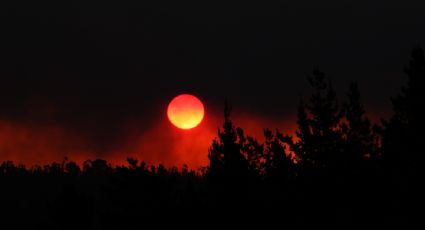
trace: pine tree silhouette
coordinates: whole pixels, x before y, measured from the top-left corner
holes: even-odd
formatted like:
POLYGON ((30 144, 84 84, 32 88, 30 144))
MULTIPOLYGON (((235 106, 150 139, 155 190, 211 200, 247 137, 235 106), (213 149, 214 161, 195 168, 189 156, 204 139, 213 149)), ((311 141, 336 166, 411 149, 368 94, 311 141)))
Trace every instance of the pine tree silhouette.
MULTIPOLYGON (((424 110, 425 102, 425 63, 424 50, 417 48, 412 51, 411 55, 411 59, 408 66, 404 71, 407 76, 407 86, 402 88, 400 94, 396 97, 392 99, 394 114, 389 121, 382 120, 384 127, 382 142, 382 155, 386 177, 391 187, 388 188, 393 196, 397 198, 397 202, 394 202, 392 208, 396 210, 404 209, 409 210, 415 210, 424 205, 424 195, 423 182, 425 174, 425 170, 423 166, 425 158, 423 146, 425 123, 424 118, 425 114, 424 110)), ((411 211, 409 216, 416 216, 416 212, 411 211)), ((405 213, 400 213, 400 215, 405 215, 405 213)))
POLYGON ((208 157, 210 161, 209 175, 218 178, 230 178, 234 179, 237 178, 241 179, 246 178, 249 174, 249 164, 242 150, 244 141, 246 140, 244 135, 242 129, 234 127, 233 123, 230 118, 231 108, 226 101, 224 112, 224 119, 223 130, 219 129, 218 132, 218 139, 213 140, 212 146, 209 150, 208 157))
POLYGON ((378 137, 374 128, 370 120, 366 116, 365 108, 361 101, 359 89, 357 83, 350 83, 349 90, 347 96, 347 100, 343 105, 343 109, 345 117, 345 121, 341 125, 342 132, 344 136, 344 162, 341 162, 349 175, 356 174, 358 177, 360 173, 367 173, 362 170, 370 169, 371 165, 370 164, 377 159, 378 149, 378 137))
POLYGON ((1 226, 7 229, 7 222, 24 229, 69 229, 78 227, 100 229, 137 229, 158 217, 190 220, 202 216, 208 221, 238 221, 235 214, 250 217, 250 222, 270 223, 274 221, 284 223, 283 217, 290 221, 324 223, 363 223, 369 221, 389 223, 410 223, 415 220, 422 220, 420 209, 424 206, 424 153, 422 143, 424 139, 425 57, 422 49, 414 49, 410 63, 405 70, 408 80, 407 85, 396 98, 392 99, 394 114, 389 121, 382 120, 383 128, 377 136, 379 128, 367 118, 357 83, 350 85, 346 102, 339 107, 335 91, 323 72, 315 71, 307 80, 314 91, 305 104, 301 99, 298 109, 296 138, 265 129, 263 142, 245 134, 243 129, 235 127, 230 117, 231 109, 227 102, 224 109, 224 122, 208 152, 209 166, 197 171, 191 170, 189 166, 167 168, 163 165, 150 165, 133 158, 127 158, 127 165, 113 166, 104 159, 86 160, 82 166, 66 159, 60 163, 54 162, 48 165, 27 167, 8 161, 0 163, 0 180, 2 184, 0 199, 4 213, 1 226))
POLYGON ((339 159, 342 155, 340 151, 341 149, 342 136, 339 127, 342 115, 338 105, 335 92, 330 82, 328 82, 323 72, 315 70, 312 76, 308 76, 308 81, 313 89, 313 93, 310 98, 308 103, 305 105, 301 103, 298 110, 297 119, 298 129, 296 133, 298 141, 294 143, 289 137, 284 138, 301 160, 300 164, 307 168, 317 170, 324 173, 338 166, 339 159))
POLYGON ((295 168, 294 161, 291 157, 290 153, 285 143, 285 136, 277 130, 275 136, 271 131, 266 129, 264 132, 265 140, 264 147, 265 145, 264 157, 264 161, 265 165, 264 170, 268 178, 275 182, 282 183, 287 183, 295 179, 295 168))

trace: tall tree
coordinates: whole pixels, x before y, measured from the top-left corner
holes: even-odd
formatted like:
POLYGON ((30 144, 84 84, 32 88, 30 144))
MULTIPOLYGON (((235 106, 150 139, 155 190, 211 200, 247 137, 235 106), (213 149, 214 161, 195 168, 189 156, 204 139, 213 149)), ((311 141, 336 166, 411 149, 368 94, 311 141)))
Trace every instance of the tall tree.
POLYGON ((424 122, 425 113, 424 109, 425 105, 425 62, 424 51, 418 48, 413 50, 411 54, 411 59, 408 66, 404 71, 407 76, 407 85, 401 89, 400 95, 392 99, 394 114, 392 118, 388 121, 383 121, 385 129, 383 137, 383 156, 387 166, 387 170, 397 174, 404 174, 401 176, 411 178, 420 175, 424 176, 423 164, 425 157, 423 153, 423 141, 425 138, 425 120, 424 122))
POLYGON ((218 139, 213 140, 212 146, 209 150, 208 157, 210 161, 209 173, 211 177, 229 178, 238 177, 242 178, 248 176, 249 167, 249 163, 243 151, 243 146, 246 140, 246 139, 241 128, 236 129, 230 119, 231 109, 227 102, 224 111, 224 123, 222 129, 218 129, 218 139))
POLYGON ((364 105, 362 104, 359 89, 357 83, 350 83, 349 90, 347 96, 347 101, 343 104, 343 108, 345 116, 345 121, 342 125, 342 129, 345 139, 345 151, 347 155, 346 159, 348 160, 347 165, 356 167, 361 166, 366 158, 376 158, 376 136, 374 133, 371 121, 366 117, 364 105))
POLYGON ((308 167, 313 167, 317 169, 329 169, 335 167, 340 156, 341 133, 338 128, 342 115, 339 108, 335 92, 330 81, 327 80, 324 73, 315 69, 312 76, 307 77, 313 92, 308 103, 299 105, 297 118, 298 128, 296 134, 298 141, 294 143, 290 138, 286 138, 286 142, 290 145, 300 159, 303 166, 308 167))

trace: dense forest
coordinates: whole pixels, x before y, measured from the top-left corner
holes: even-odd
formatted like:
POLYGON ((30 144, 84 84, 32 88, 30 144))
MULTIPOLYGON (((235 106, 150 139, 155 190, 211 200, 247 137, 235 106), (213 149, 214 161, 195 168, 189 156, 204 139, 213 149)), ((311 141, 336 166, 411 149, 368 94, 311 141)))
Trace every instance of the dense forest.
POLYGON ((343 102, 339 103, 331 81, 318 69, 306 78, 313 91, 309 98, 300 98, 297 114, 297 130, 294 137, 276 130, 264 130, 265 141, 261 142, 244 133, 243 128, 236 127, 231 118, 231 106, 226 104, 224 111, 224 122, 208 151, 209 165, 201 170, 192 170, 187 167, 169 169, 161 165, 153 166, 132 158, 127 159, 128 165, 114 166, 102 159, 88 160, 81 166, 66 159, 62 162, 43 166, 26 166, 7 161, 0 164, 0 197, 2 212, 1 223, 24 229, 141 229, 145 224, 158 218, 179 217, 182 223, 189 223, 198 217, 213 223, 222 221, 276 223, 282 226, 289 224, 363 224, 372 222, 376 224, 410 224, 420 220, 423 213, 424 153, 425 61, 423 49, 414 49, 408 66, 404 70, 408 83, 391 99, 393 106, 393 114, 390 119, 374 124, 367 116, 358 85, 354 83, 350 84, 343 102))

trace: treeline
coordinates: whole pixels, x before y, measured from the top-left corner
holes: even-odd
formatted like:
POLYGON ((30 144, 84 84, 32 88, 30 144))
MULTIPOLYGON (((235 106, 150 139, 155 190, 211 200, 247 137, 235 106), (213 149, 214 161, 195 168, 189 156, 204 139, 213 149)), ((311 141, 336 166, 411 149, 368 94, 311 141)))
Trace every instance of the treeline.
MULTIPOLYGON (((316 70, 307 78, 313 92, 307 100, 301 99, 297 115, 297 130, 294 138, 277 131, 264 130, 265 143, 260 143, 251 137, 244 134, 243 129, 234 127, 230 117, 230 109, 227 105, 224 114, 225 122, 209 152, 210 166, 207 176, 214 182, 233 184, 237 181, 252 181, 254 177, 268 183, 277 185, 287 192, 296 191, 291 197, 298 200, 295 206, 301 204, 310 209, 317 207, 328 207, 318 209, 310 215, 306 215, 306 209, 301 216, 317 217, 322 220, 333 215, 336 221, 339 211, 346 212, 351 221, 377 221, 403 223, 411 223, 411 220, 418 220, 423 212, 419 211, 423 207, 425 150, 423 145, 425 127, 424 123, 425 93, 425 61, 423 49, 413 49, 409 64, 404 70, 408 83, 395 98, 391 98, 394 113, 389 120, 381 119, 380 124, 373 124, 367 116, 357 83, 350 83, 344 103, 339 104, 332 83, 323 72, 316 70)), ((285 206, 291 203, 286 200, 285 206)))
POLYGON ((343 103, 338 102, 332 83, 323 72, 316 70, 307 78, 313 92, 309 98, 301 98, 297 114, 297 130, 295 136, 290 136, 277 130, 264 130, 265 141, 261 142, 245 134, 242 128, 235 127, 230 117, 231 109, 227 103, 224 110, 224 123, 208 152, 209 166, 199 171, 188 170, 188 167, 167 169, 163 166, 149 166, 132 158, 127 158, 128 166, 112 166, 103 160, 86 161, 81 167, 74 162, 65 161, 41 167, 37 166, 30 168, 4 161, 0 166, 0 199, 7 214, 0 218, 28 227, 44 229, 72 229, 83 226, 99 229, 115 229, 138 228, 153 217, 174 217, 188 218, 202 217, 207 221, 240 220, 236 216, 244 216, 251 221, 282 224, 287 223, 397 223, 408 224, 420 219, 423 207, 424 155, 425 60, 423 49, 414 49, 410 61, 404 71, 408 82, 392 100, 394 113, 389 120, 383 120, 375 125, 367 116, 357 83, 350 83, 343 103), (18 222, 23 218, 29 221, 18 222))

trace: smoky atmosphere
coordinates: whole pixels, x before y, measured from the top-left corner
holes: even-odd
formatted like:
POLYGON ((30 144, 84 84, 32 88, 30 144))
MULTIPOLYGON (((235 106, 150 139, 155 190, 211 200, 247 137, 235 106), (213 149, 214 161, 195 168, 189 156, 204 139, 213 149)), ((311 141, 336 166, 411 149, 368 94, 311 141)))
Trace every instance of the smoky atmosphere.
MULTIPOLYGON (((222 213, 223 217, 211 222, 238 221, 229 214, 259 213, 254 221, 264 224, 276 224, 267 217, 284 216, 301 224, 413 224, 421 213, 412 211, 423 206, 422 184, 423 174, 423 113, 425 86, 425 4, 424 0, 388 1, 294 1, 238 3, 131 1, 73 1, 10 1, 0 3, 0 164, 0 201, 5 201, 5 224, 28 229, 74 229, 85 225, 89 229, 140 229, 143 221, 188 215, 199 216, 198 210, 222 213)), ((208 219, 208 215, 198 217, 208 219)))

